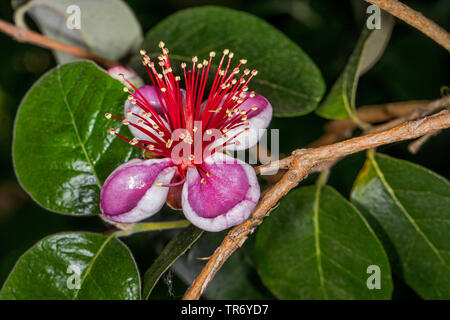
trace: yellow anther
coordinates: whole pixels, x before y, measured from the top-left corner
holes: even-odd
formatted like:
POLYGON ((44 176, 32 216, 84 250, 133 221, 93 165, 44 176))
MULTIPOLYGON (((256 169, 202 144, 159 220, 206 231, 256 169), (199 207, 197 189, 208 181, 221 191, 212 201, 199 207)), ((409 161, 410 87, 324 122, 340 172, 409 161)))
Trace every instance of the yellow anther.
POLYGON ((125 78, 123 77, 125 77, 123 73, 119 73, 118 76, 123 79, 125 78))
POLYGON ((164 185, 163 184, 162 182, 155 182, 155 185, 160 186, 164 185))
POLYGON ((247 116, 245 115, 240 119, 243 121, 247 120, 247 116))
POLYGON ((209 128, 207 131, 206 129, 206 134, 210 135, 212 132, 211 128, 210 130, 209 128))
POLYGON ((159 136, 163 137, 164 136, 164 132, 160 131, 158 132, 159 136))
POLYGON ((204 66, 200 63, 200 64, 197 65, 197 68, 200 69, 204 66))
POLYGON ((229 56, 230 59, 234 57, 234 53, 232 51, 231 53, 230 51, 229 56))
POLYGON ((250 71, 249 69, 245 69, 244 72, 245 75, 247 75, 251 72, 250 71))
POLYGON ((182 80, 181 79, 180 76, 175 76, 175 80, 178 81, 182 80))
POLYGON ((150 150, 154 150, 155 149, 154 145, 149 145, 148 148, 150 150))
POLYGON ((167 90, 168 89, 164 88, 159 89, 162 91, 160 92, 164 92, 163 93, 167 91, 167 90))
POLYGON ((126 87, 124 87, 123 90, 125 92, 129 92, 129 89, 126 87))
POLYGON ((193 131, 193 132, 197 132, 198 128, 194 126, 193 131))
POLYGON ((184 68, 182 69, 186 68, 186 63, 182 62, 184 63, 181 63, 181 68, 184 68))
POLYGON ((225 49, 224 51, 223 49, 223 54, 226 55, 228 55, 230 51, 228 50, 230 49, 225 49))
POLYGON ((109 132, 111 135, 115 135, 115 130, 111 128, 109 131, 109 132))
POLYGON ((251 110, 256 111, 258 108, 256 105, 252 107, 251 110))
POLYGON ((189 158, 189 160, 193 161, 195 158, 195 156, 191 154, 188 158, 189 158))
POLYGON ((151 127, 153 127, 153 129, 157 130, 159 127, 157 124, 155 124, 151 127))
POLYGON ((121 122, 125 125, 129 125, 131 123, 127 120, 124 120, 121 122))
POLYGON ((137 138, 133 138, 133 139, 129 141, 129 144, 134 145, 135 145, 139 142, 137 138))
POLYGON ((141 119, 137 119, 139 120, 137 121, 139 125, 143 125, 144 123, 145 122, 141 119))
POLYGON ((209 53, 210 57, 215 57, 216 53, 213 51, 212 51, 209 53))
POLYGON ((213 175, 209 172, 207 172, 206 175, 207 177, 211 177, 213 175))
POLYGON ((146 52, 143 48, 142 50, 141 48, 140 53, 142 56, 146 55, 146 52))
POLYGON ((257 70, 252 70, 252 75, 255 76, 259 73, 258 72, 257 70))
POLYGON ((163 41, 162 41, 160 41, 158 45, 160 49, 161 47, 161 49, 164 48, 165 44, 163 41))
POLYGON ((192 58, 192 62, 196 63, 198 61, 198 57, 197 56, 193 56, 192 58))
POLYGON ((206 179, 204 178, 202 178, 201 181, 202 184, 206 184, 206 179))
POLYGON ((113 116, 109 113, 106 113, 105 115, 106 119, 109 119, 113 116))
POLYGON ((126 113, 128 115, 132 115, 132 111, 131 110, 127 110, 126 113))
POLYGON ((247 59, 241 59, 240 62, 242 64, 246 64, 247 63, 247 59))
POLYGON ((172 146, 173 140, 171 139, 169 139, 166 144, 166 147, 169 148, 172 146))

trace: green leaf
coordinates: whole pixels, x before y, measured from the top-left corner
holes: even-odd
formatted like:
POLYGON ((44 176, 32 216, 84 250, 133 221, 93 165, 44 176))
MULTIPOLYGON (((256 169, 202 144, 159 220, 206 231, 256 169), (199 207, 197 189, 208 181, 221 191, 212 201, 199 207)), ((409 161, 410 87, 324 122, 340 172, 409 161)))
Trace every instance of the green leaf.
MULTIPOLYGON (((134 14, 123 0, 99 0, 95 1, 75 0, 31 0, 25 5, 17 9, 15 13, 15 21, 18 26, 25 27, 24 17, 28 12, 44 35, 52 39, 78 47, 112 60, 118 60, 130 52, 137 50, 143 39, 141 27, 134 14), (80 28, 73 28, 73 22, 77 22, 75 18, 76 11, 72 11, 75 5, 80 9, 80 28), (68 23, 72 28, 68 27, 68 23)), ((63 52, 53 51, 59 63, 67 63, 78 58, 63 52)))
POLYGON ((328 119, 351 119, 357 124, 362 125, 356 115, 356 106, 355 101, 357 88, 359 77, 370 69, 381 57, 386 47, 391 35, 394 23, 394 17, 382 11, 381 18, 381 29, 376 29, 370 30, 365 26, 344 70, 325 98, 324 101, 317 110, 316 113, 321 116, 328 119))
POLYGON ((144 283, 143 296, 145 299, 149 299, 152 292, 159 279, 172 265, 176 260, 180 257, 200 238, 204 231, 191 225, 180 233, 167 244, 161 253, 144 275, 144 283))
MULTIPOLYGON (((17 176, 23 188, 41 205, 47 209, 59 213, 79 215, 99 213, 99 196, 102 183, 117 166, 138 154, 138 150, 107 132, 109 128, 120 126, 117 122, 109 121, 104 117, 105 113, 121 114, 126 96, 119 81, 113 79, 91 62, 74 62, 57 68, 44 75, 29 91, 22 102, 17 115, 14 132, 13 151, 14 163, 17 176)), ((123 134, 129 136, 128 128, 123 134)))
POLYGON ((198 56, 201 62, 202 58, 209 59, 209 51, 216 51, 218 56, 213 62, 213 66, 219 62, 223 50, 227 48, 234 52, 236 62, 243 58, 248 59, 248 69, 258 69, 259 73, 250 83, 249 88, 264 96, 271 102, 276 116, 294 116, 309 113, 315 109, 325 90, 325 85, 320 72, 311 59, 292 41, 272 26, 260 19, 247 13, 221 7, 207 6, 180 11, 168 17, 148 32, 144 41, 144 47, 153 54, 160 50, 157 46, 159 40, 163 40, 170 51, 171 59, 182 61, 191 62, 192 56, 198 56))
POLYGON ((281 201, 279 206, 264 222, 257 232, 255 254, 259 272, 264 283, 274 295, 281 299, 390 299, 392 292, 392 283, 388 259, 379 241, 364 219, 354 207, 331 187, 317 185, 296 189, 281 201), (367 282, 372 273, 368 273, 368 267, 376 264, 380 269, 380 289, 368 289, 367 282))
POLYGON ((422 297, 428 299, 450 299, 450 184, 446 179, 424 168, 406 161, 395 159, 382 155, 369 152, 366 162, 355 183, 351 196, 353 202, 366 214, 367 218, 382 242, 388 253, 394 272, 403 278, 406 283, 422 297))
MULTIPOLYGON (((231 300, 256 300, 273 298, 258 278, 254 262, 250 254, 253 251, 252 238, 249 238, 240 249, 235 252, 224 264, 206 289, 203 295, 206 299, 231 300)), ((202 259, 212 255, 215 249, 220 245, 227 233, 227 231, 207 233, 203 236, 195 243, 187 254, 183 256, 174 263, 172 269, 186 284, 190 285, 201 271, 206 263, 208 259, 202 259)))
POLYGON ((103 235, 84 232, 56 234, 43 239, 25 253, 18 261, 5 283, 0 293, 1 300, 56 299, 88 300, 95 299, 140 299, 140 279, 136 264, 129 250, 123 243, 112 236, 107 237, 103 235))

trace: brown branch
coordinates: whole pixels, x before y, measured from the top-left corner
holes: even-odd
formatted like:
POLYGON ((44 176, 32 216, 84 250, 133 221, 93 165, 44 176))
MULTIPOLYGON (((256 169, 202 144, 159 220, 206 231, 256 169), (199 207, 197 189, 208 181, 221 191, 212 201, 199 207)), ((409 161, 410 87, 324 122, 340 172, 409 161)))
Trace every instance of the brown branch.
POLYGON ((9 35, 15 39, 20 42, 26 42, 45 48, 53 50, 65 52, 81 58, 86 59, 92 60, 104 66, 109 68, 114 66, 119 65, 119 63, 102 57, 77 47, 60 42, 46 37, 38 33, 24 28, 20 28, 3 20, 0 20, 0 31, 4 33, 9 35))
POLYGON ((224 239, 222 243, 215 251, 200 273, 191 285, 185 294, 184 299, 189 300, 198 299, 211 281, 217 272, 236 249, 243 245, 249 235, 260 225, 263 220, 273 209, 281 198, 285 195, 319 165, 357 152, 391 143, 415 138, 450 127, 450 115, 446 109, 439 114, 422 119, 405 123, 391 129, 381 132, 354 138, 326 146, 310 149, 301 149, 294 151, 290 157, 280 160, 285 162, 289 169, 279 182, 273 186, 262 197, 251 217, 231 230, 224 239))
POLYGON ((444 29, 435 23, 424 16, 419 12, 414 10, 408 6, 397 0, 365 0, 365 1, 375 5, 388 12, 392 15, 402 20, 420 31, 439 44, 443 47, 450 52, 450 34, 444 29))

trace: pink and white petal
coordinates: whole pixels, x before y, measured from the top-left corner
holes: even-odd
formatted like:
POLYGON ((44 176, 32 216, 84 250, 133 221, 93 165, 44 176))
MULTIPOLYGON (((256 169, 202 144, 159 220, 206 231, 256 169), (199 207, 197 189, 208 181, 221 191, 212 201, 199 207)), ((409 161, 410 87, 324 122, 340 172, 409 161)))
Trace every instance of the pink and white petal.
POLYGON ((169 188, 160 185, 160 183, 164 185, 169 184, 177 169, 172 163, 169 158, 147 160, 133 159, 115 169, 106 180, 101 191, 100 198, 100 209, 104 216, 113 221, 124 223, 133 223, 147 218, 155 214, 161 209, 165 202, 169 188))
MULTIPOLYGON (((258 143, 271 121, 273 112, 272 106, 268 100, 261 95, 256 94, 253 98, 250 97, 238 107, 240 111, 249 111, 247 118, 249 125, 236 128, 227 132, 227 136, 231 138, 242 131, 246 126, 249 130, 238 135, 233 141, 237 141, 237 144, 233 144, 227 145, 226 149, 230 151, 239 150, 244 150, 252 147, 258 143), (256 110, 252 110, 253 106, 258 108, 256 110)), ((250 93, 244 93, 248 95, 250 93)))
POLYGON ((134 86, 138 88, 144 85, 143 81, 137 74, 134 70, 126 68, 122 66, 114 66, 116 67, 109 68, 107 71, 110 76, 118 80, 123 84, 130 89, 132 89, 132 87, 123 79, 119 76, 119 74, 123 74, 126 79, 131 82, 134 86))
MULTIPOLYGON (((256 145, 263 135, 270 123, 272 118, 273 110, 269 101, 261 95, 256 94, 252 98, 250 97, 238 107, 240 111, 245 111, 249 112, 247 118, 248 126, 241 126, 228 131, 226 135, 229 139, 229 143, 224 149, 231 151, 246 150, 256 145), (244 132, 245 127, 249 129, 248 131, 244 132), (253 106, 257 108, 256 110, 252 110, 253 106), (237 138, 231 139, 234 135, 237 138), (237 142, 235 144, 231 142, 237 142)), ((213 148, 219 147, 225 143, 225 139, 221 138, 215 141, 212 145, 213 148)), ((250 95, 246 91, 245 95, 250 95)), ((222 101, 218 107, 222 106, 222 101)), ((226 99, 226 95, 224 99, 226 99)))
POLYGON ((196 226, 206 231, 217 232, 239 224, 244 221, 250 216, 258 201, 260 196, 260 189, 254 169, 249 165, 242 161, 220 153, 216 153, 204 160, 203 167, 206 171, 211 173, 211 176, 206 178, 206 183, 201 183, 201 177, 196 168, 189 168, 187 172, 187 176, 182 193, 182 206, 184 214, 189 221, 196 226))

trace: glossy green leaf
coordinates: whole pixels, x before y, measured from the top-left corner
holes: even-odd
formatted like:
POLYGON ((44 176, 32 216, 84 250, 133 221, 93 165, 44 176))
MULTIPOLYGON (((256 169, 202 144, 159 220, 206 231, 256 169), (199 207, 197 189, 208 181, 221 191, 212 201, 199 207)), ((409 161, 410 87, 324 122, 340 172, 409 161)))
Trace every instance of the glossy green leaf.
POLYGON ((149 31, 144 41, 144 47, 154 56, 160 50, 157 46, 160 40, 164 41, 170 52, 171 59, 182 61, 191 62, 192 56, 197 56, 200 60, 209 58, 209 51, 216 51, 218 56, 213 63, 215 67, 220 59, 222 51, 227 48, 234 52, 236 63, 243 58, 248 59, 248 68, 256 69, 260 72, 250 83, 249 88, 265 96, 271 102, 276 116, 292 116, 305 114, 315 109, 325 90, 325 86, 320 72, 311 59, 292 41, 266 22, 250 14, 221 7, 208 6, 184 10, 171 15, 149 31))
POLYGON ((370 30, 365 26, 344 70, 325 98, 324 101, 317 110, 316 113, 321 116, 328 119, 351 119, 356 123, 361 124, 356 115, 356 106, 355 101, 357 88, 359 77, 370 69, 380 58, 386 47, 391 35, 394 23, 394 18, 390 15, 383 12, 381 15, 381 29, 376 29, 370 30))
MULTIPOLYGON (((17 176, 23 188, 41 205, 49 210, 61 213, 78 215, 99 213, 99 194, 102 183, 118 165, 137 155, 139 151, 109 133, 107 129, 119 127, 120 124, 104 117, 105 113, 121 114, 126 96, 119 81, 113 79, 94 64, 89 62, 74 62, 57 68, 44 75, 29 91, 22 102, 17 115, 14 132, 13 151, 14 163, 17 176)), ((130 136, 129 129, 125 128, 123 135, 130 136)))
MULTIPOLYGON (((118 60, 128 53, 137 50, 143 39, 141 27, 134 14, 123 0, 31 0, 25 5, 17 9, 15 16, 16 25, 25 26, 24 17, 28 12, 44 35, 52 39, 78 47, 112 60, 118 60), (79 11, 79 20, 76 19, 79 11), (79 28, 76 26, 79 21, 79 28)), ((53 51, 59 63, 66 63, 77 59, 76 57, 60 51, 53 51)))
MULTIPOLYGON (((263 285, 258 277, 254 263, 250 253, 253 251, 252 237, 227 260, 203 293, 203 297, 210 299, 228 300, 267 299, 273 298, 263 285)), ((207 257, 211 256, 216 248, 220 245, 227 233, 226 231, 218 232, 207 233, 198 240, 192 247, 186 255, 184 255, 174 263, 172 269, 186 284, 190 285, 201 271, 206 263, 207 257)))
POLYGON ((356 181, 351 196, 353 202, 366 214, 367 218, 382 242, 388 253, 394 272, 403 278, 405 282, 421 296, 427 299, 450 299, 450 185, 447 180, 427 169, 406 161, 395 159, 369 151, 367 160, 356 181))
POLYGON ((140 299, 140 279, 136 264, 129 250, 123 243, 112 236, 107 237, 103 235, 83 232, 75 233, 62 233, 50 236, 40 241, 23 255, 18 261, 5 283, 0 293, 0 300, 57 299, 88 300, 95 299, 140 299))
POLYGON ((354 207, 331 187, 317 185, 296 189, 281 201, 279 206, 264 222, 257 232, 255 254, 259 272, 264 283, 274 295, 281 299, 390 299, 392 292, 392 283, 388 259, 379 241, 364 219, 354 207), (368 278, 374 274, 369 267, 374 265, 379 267, 380 288, 369 289, 366 283, 376 280, 368 278))
POLYGON ((148 300, 154 288, 160 278, 172 265, 177 259, 181 256, 200 238, 204 231, 191 225, 181 232, 167 244, 161 253, 144 275, 144 282, 143 297, 148 300))

